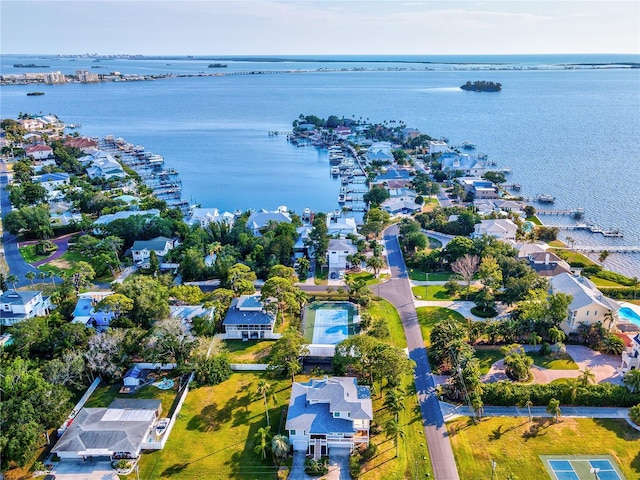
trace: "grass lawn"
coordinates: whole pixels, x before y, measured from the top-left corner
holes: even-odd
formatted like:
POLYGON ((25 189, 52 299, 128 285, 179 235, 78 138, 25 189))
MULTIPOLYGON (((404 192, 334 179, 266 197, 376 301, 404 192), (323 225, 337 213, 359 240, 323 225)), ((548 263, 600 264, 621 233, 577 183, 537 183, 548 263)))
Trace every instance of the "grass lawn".
POLYGON ((551 248, 550 251, 556 254, 567 261, 571 265, 578 264, 587 265, 585 266, 593 265, 597 265, 597 263, 593 261, 586 256, 580 253, 574 251, 561 249, 562 250, 558 250, 551 248))
MULTIPOLYGON (((453 273, 449 272, 428 272, 428 281, 448 281, 453 273)), ((409 269, 408 271, 410 279, 416 281, 427 281, 427 273, 417 269, 409 269)))
POLYGON ((390 276, 387 274, 379 274, 379 278, 376 278, 373 273, 363 271, 360 272, 347 274, 347 276, 356 280, 364 280, 367 285, 375 285, 382 282, 390 276))
POLYGON ((504 356, 499 349, 493 348, 475 348, 475 357, 478 358, 480 367, 480 374, 483 375, 489 372, 492 365, 496 362, 504 358, 504 356))
POLYGON ((382 317, 386 318, 390 333, 390 343, 402 348, 406 348, 407 345, 403 327, 398 313, 394 306, 386 300, 380 299, 381 300, 371 302, 370 306, 365 310, 371 315, 373 319, 381 318, 382 317))
POLYGON ((503 479, 509 474, 515 474, 519 480, 533 480, 548 479, 539 455, 598 455, 607 454, 612 456, 624 473, 628 480, 640 478, 640 432, 633 429, 623 420, 611 419, 583 419, 561 418, 558 424, 551 423, 551 419, 533 419, 539 427, 537 434, 529 434, 532 425, 527 418, 484 418, 478 425, 469 425, 469 419, 463 418, 448 423, 454 453, 461 478, 466 479, 491 478, 491 460, 496 462, 496 479, 503 479))
POLYGON ((601 287, 614 287, 625 288, 625 286, 613 281, 597 277, 598 276, 591 276, 590 279, 596 286, 601 287))
MULTIPOLYGON (((264 463, 253 451, 253 436, 260 427, 267 426, 264 405, 256 392, 262 375, 254 373, 233 373, 230 379, 216 386, 194 388, 189 392, 164 450, 142 455, 140 463, 140 478, 146 480, 170 478, 181 479, 242 479, 273 478, 276 468, 272 464, 269 455, 264 463)), ((270 403, 270 416, 272 432, 278 433, 284 408, 288 401, 290 393, 290 380, 270 380, 275 392, 275 400, 270 403)), ((127 477, 131 480, 136 478, 135 472, 127 477)))
POLYGON ((118 383, 114 385, 99 386, 93 393, 85 405, 85 407, 108 407, 114 399, 118 398, 123 399, 156 399, 162 402, 163 413, 168 413, 177 395, 177 389, 178 375, 172 375, 170 371, 166 376, 168 378, 175 378, 176 384, 173 389, 166 390, 162 390, 151 385, 144 386, 134 394, 120 394, 118 393, 123 384, 118 383))
POLYGON ((316 268, 314 272, 314 284, 317 285, 326 285, 328 282, 328 278, 329 270, 327 267, 326 269, 322 268, 316 268))
POLYGON ((534 359, 534 365, 553 370, 579 370, 579 366, 574 361, 570 355, 565 353, 557 357, 547 356, 541 356, 536 352, 527 352, 527 355, 534 359))
MULTIPOLYGON (((61 257, 39 267, 40 270, 50 272, 60 277, 64 277, 69 274, 74 274, 77 270, 77 262, 84 261, 90 264, 90 258, 84 256, 76 252, 66 251, 61 257)), ((116 277, 110 276, 102 277, 94 279, 96 282, 109 283, 113 281, 116 277)))
POLYGON ((442 307, 420 307, 416 309, 422 333, 425 344, 428 348, 430 344, 430 333, 433 327, 440 321, 447 319, 449 319, 467 324, 463 315, 453 310, 442 307))
POLYGON ((35 245, 28 245, 19 247, 19 251, 25 262, 32 264, 36 262, 47 258, 56 252, 51 252, 50 254, 44 255, 40 255, 36 254, 35 249, 35 245))
POLYGON ((539 218, 535 215, 531 217, 526 217, 526 219, 525 220, 533 223, 536 225, 541 226, 543 225, 539 218))
POLYGON ((226 340, 225 343, 229 352, 229 359, 230 363, 268 363, 271 349, 275 341, 273 340, 250 340, 246 341, 238 340, 226 340))

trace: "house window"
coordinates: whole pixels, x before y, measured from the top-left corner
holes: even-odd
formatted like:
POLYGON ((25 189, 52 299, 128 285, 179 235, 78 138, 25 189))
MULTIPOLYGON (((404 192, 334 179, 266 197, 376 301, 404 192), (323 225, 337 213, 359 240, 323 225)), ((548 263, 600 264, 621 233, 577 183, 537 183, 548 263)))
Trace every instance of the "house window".
POLYGON ((339 418, 340 416, 340 412, 333 412, 333 417, 335 418, 339 418))
POLYGON ((586 316, 590 315, 589 314, 589 311, 586 311, 586 316))
POLYGON ((290 430, 290 435, 292 436, 296 436, 296 430, 290 430))

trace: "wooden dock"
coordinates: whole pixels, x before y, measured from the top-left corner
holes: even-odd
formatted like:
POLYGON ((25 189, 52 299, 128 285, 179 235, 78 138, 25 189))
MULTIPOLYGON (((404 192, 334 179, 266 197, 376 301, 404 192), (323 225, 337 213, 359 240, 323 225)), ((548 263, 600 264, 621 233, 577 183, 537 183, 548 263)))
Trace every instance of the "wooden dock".
POLYGON ((611 253, 640 253, 640 246, 609 246, 597 245, 595 246, 575 246, 570 249, 573 250, 588 253, 600 253, 604 251, 611 253))
POLYGON ((601 234, 606 237, 614 237, 623 238, 623 232, 617 229, 609 230, 605 230, 595 225, 591 224, 579 224, 577 225, 554 225, 556 226, 546 225, 548 226, 562 230, 586 230, 592 233, 596 233, 601 234))
POLYGON ((560 215, 571 216, 575 218, 583 218, 585 213, 584 208, 577 208, 573 209, 536 209, 536 213, 543 215, 560 215))

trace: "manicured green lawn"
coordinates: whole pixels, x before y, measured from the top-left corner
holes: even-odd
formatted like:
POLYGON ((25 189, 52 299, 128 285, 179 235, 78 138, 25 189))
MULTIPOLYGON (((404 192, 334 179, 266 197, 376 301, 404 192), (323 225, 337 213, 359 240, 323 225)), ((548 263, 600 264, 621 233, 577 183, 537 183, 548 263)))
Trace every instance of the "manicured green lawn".
POLYGON ((579 370, 578 366, 569 354, 563 354, 558 356, 557 358, 553 356, 541 356, 536 352, 528 352, 527 355, 534 359, 534 365, 553 370, 579 370))
POLYGON ((539 480, 548 478, 539 455, 596 455, 611 454, 628 479, 640 479, 640 432, 633 429, 623 420, 609 419, 585 419, 561 418, 558 424, 551 423, 551 419, 533 419, 540 427, 537 434, 532 435, 528 434, 532 425, 527 418, 499 418, 484 418, 478 425, 470 425, 468 418, 458 419, 447 424, 460 476, 463 479, 491 479, 491 460, 496 462, 495 479, 504 479, 510 474, 516 475, 519 480, 539 480))
POLYGON ((43 255, 37 255, 35 251, 35 245, 28 245, 19 247, 19 251, 25 262, 32 264, 36 262, 47 258, 55 252, 51 252, 51 254, 43 255))
MULTIPOLYGON (((253 436, 260 427, 266 426, 266 420, 264 404, 256 392, 258 383, 263 375, 252 373, 234 373, 229 380, 217 386, 194 388, 189 392, 164 450, 142 455, 140 463, 140 478, 146 480, 169 478, 176 479, 239 479, 272 478, 276 470, 269 455, 264 462, 253 451, 253 436)), ((276 394, 275 401, 271 401, 269 411, 273 434, 278 432, 284 407, 288 402, 290 391, 290 380, 269 380, 276 394)), ((137 476, 133 474, 126 477, 132 480, 137 476)))
POLYGON ((367 285, 375 285, 383 281, 390 276, 387 274, 379 274, 378 278, 375 277, 373 273, 363 271, 355 273, 350 273, 346 276, 359 280, 364 280, 367 285))
POLYGON ((430 343, 430 332, 434 325, 443 320, 448 319, 461 322, 466 323, 464 316, 457 312, 443 307, 420 307, 416 309, 424 341, 426 346, 429 347, 430 343))
POLYGON ((499 349, 493 348, 475 348, 475 357, 478 358, 480 367, 480 374, 483 375, 489 372, 492 365, 496 362, 504 358, 504 356, 499 349))
POLYGON ((402 348, 406 348, 407 345, 403 327, 398 313, 394 306, 386 300, 380 299, 380 300, 372 302, 366 310, 372 317, 374 319, 383 317, 387 319, 390 335, 390 343, 402 348))
POLYGON ((596 276, 591 276, 590 279, 596 286, 601 287, 615 287, 624 288, 625 286, 613 281, 605 279, 600 278, 596 276))
POLYGON ((543 225, 539 218, 535 215, 531 217, 527 217, 525 220, 533 223, 540 226, 543 225))
MULTIPOLYGON (((428 281, 448 281, 452 274, 451 272, 429 272, 428 275, 428 281)), ((416 281, 427 281, 426 273, 420 270, 416 269, 409 269, 408 271, 410 279, 416 281)))
POLYGON ((450 300, 454 300, 458 298, 457 296, 450 296, 446 291, 443 285, 421 285, 412 287, 412 291, 415 297, 422 300, 441 301, 450 300))
POLYGON ((108 407, 114 399, 118 398, 125 399, 154 399, 161 400, 164 413, 168 413, 177 394, 177 388, 178 376, 170 373, 165 376, 168 378, 175 378, 176 383, 173 389, 163 390, 151 385, 144 386, 134 394, 118 394, 119 390, 124 386, 120 382, 114 385, 99 386, 93 393, 85 405, 85 407, 108 407))
POLYGON ((246 341, 238 340, 226 340, 225 343, 229 352, 229 359, 230 363, 268 363, 271 349, 275 341, 273 340, 250 340, 246 341))

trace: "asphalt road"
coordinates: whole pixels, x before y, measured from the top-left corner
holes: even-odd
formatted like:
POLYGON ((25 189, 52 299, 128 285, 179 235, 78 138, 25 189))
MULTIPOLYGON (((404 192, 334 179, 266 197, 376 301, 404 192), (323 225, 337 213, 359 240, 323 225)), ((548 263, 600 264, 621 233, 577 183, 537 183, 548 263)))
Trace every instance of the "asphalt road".
POLYGON ((435 385, 433 380, 424 342, 418 321, 406 268, 400 250, 397 238, 397 226, 393 225, 384 231, 384 240, 388 263, 391 270, 392 279, 379 287, 378 295, 394 304, 400 315, 404 328, 410 358, 416 362, 416 367, 414 373, 417 395, 423 419, 423 425, 430 455, 435 479, 440 480, 459 480, 458 474, 453 453, 439 402, 435 394, 435 385))
MULTIPOLYGON (((31 271, 35 273, 40 271, 25 262, 19 252, 17 240, 16 236, 5 231, 3 237, 5 259, 9 267, 9 273, 17 276, 19 280, 16 282, 16 286, 24 286, 30 283, 25 276, 26 273, 31 271)), ((8 192, 5 187, 8 185, 8 179, 7 166, 4 160, 0 160, 0 205, 3 221, 7 214, 11 211, 11 205, 8 192)))

